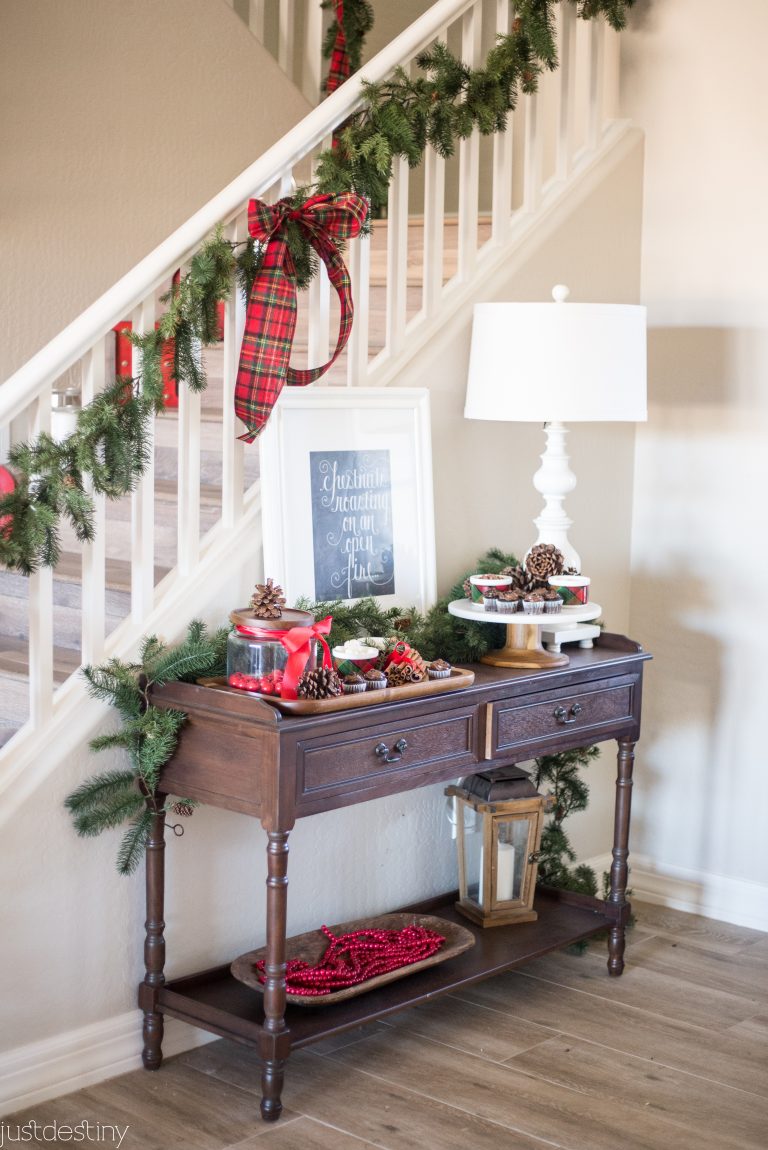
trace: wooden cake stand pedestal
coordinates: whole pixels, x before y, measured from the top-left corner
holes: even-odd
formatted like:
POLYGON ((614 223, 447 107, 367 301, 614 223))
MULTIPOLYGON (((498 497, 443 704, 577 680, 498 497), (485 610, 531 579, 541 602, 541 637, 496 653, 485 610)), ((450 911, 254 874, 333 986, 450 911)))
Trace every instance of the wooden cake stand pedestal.
POLYGON ((482 623, 493 623, 506 625, 506 641, 504 647, 490 652, 481 658, 480 662, 494 666, 518 669, 544 669, 568 666, 569 658, 566 654, 549 652, 543 648, 541 640, 542 628, 551 628, 555 624, 587 622, 598 618, 603 611, 599 604, 589 603, 583 606, 565 607, 557 614, 526 615, 520 612, 509 614, 485 609, 482 604, 475 604, 466 599, 452 601, 448 606, 449 614, 482 623))

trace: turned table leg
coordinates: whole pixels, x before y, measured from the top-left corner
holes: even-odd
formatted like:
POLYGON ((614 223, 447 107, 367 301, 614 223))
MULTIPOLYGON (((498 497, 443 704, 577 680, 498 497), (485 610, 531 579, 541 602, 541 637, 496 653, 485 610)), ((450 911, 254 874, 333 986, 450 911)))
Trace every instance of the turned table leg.
POLYGON ((288 831, 269 831, 267 851, 268 872, 267 877, 267 922, 264 997, 264 1021, 260 1044, 262 1063, 262 1087, 261 1114, 265 1121, 276 1121, 282 1110, 281 1095, 284 1078, 284 1069, 289 1047, 289 1032, 285 1022, 286 988, 286 952, 288 831))
POLYGON ((142 1057, 145 1068, 149 1070, 158 1070, 162 1064, 163 1014, 157 1010, 157 991, 164 983, 165 946, 164 931, 164 899, 165 813, 162 809, 165 799, 165 795, 157 795, 156 800, 161 809, 158 813, 153 812, 146 850, 146 910, 144 958, 145 962, 145 978, 140 988, 139 1005, 144 1011, 143 1035, 144 1045, 142 1057))
POLYGON ((609 974, 616 977, 620 976, 624 968, 624 958, 626 925, 630 912, 630 906, 626 898, 628 876, 629 834, 633 768, 635 741, 619 740, 617 766, 614 838, 610 876, 610 891, 607 901, 615 919, 610 929, 608 945, 608 966, 609 974))

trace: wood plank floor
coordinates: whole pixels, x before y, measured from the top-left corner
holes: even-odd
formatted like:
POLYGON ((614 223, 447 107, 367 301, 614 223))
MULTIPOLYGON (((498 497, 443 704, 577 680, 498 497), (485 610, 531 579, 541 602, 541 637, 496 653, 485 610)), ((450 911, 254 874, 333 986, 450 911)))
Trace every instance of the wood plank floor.
POLYGON ((616 981, 606 976, 604 942, 592 941, 584 954, 562 952, 382 1022, 295 1053, 288 1062, 283 1118, 274 1126, 258 1119, 259 1063, 253 1052, 221 1040, 168 1061, 159 1073, 134 1072, 3 1119, 11 1127, 27 1121, 130 1126, 122 1147, 161 1150, 174 1148, 288 1150, 351 1150, 371 1146, 395 1150, 666 1150, 762 1150, 768 1146, 768 935, 648 905, 639 905, 624 976, 616 981))

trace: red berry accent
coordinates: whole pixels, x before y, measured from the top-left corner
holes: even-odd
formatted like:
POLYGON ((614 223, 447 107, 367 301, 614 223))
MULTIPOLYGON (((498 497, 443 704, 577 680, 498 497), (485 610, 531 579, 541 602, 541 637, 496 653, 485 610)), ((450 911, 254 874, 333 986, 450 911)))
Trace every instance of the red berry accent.
MULTIPOLYGON (((308 996, 321 996, 342 988, 355 985, 392 970, 418 962, 430 956, 440 948, 445 940, 444 936, 415 924, 398 930, 360 930, 336 937, 326 926, 320 928, 330 943, 316 967, 301 960, 289 960, 286 969, 286 985, 290 993, 308 996)), ((255 963, 260 982, 266 980, 264 960, 255 963)))

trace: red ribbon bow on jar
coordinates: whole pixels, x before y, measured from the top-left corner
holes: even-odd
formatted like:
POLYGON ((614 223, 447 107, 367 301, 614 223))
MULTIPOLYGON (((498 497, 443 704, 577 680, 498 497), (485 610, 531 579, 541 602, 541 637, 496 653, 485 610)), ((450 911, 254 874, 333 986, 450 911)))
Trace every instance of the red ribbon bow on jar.
POLYGON ((235 412, 249 430, 240 439, 251 443, 265 425, 284 384, 304 386, 318 379, 336 360, 345 346, 351 331, 354 311, 349 274, 335 241, 355 237, 368 216, 368 202, 352 192, 338 195, 319 195, 311 197, 296 209, 289 198, 270 206, 254 198, 249 205, 249 233, 265 247, 262 263, 253 283, 249 299, 235 390, 235 412), (287 221, 295 221, 326 267, 329 279, 339 297, 341 309, 339 333, 335 350, 328 362, 317 368, 298 370, 288 366, 296 323, 297 300, 294 263, 288 247, 286 229, 287 221))
POLYGON ((283 633, 280 639, 289 656, 284 675, 281 692, 282 698, 297 699, 297 685, 310 657, 312 639, 318 639, 323 649, 322 667, 326 669, 332 667, 332 659, 328 644, 324 636, 330 633, 333 616, 329 616, 309 627, 295 627, 283 633))

